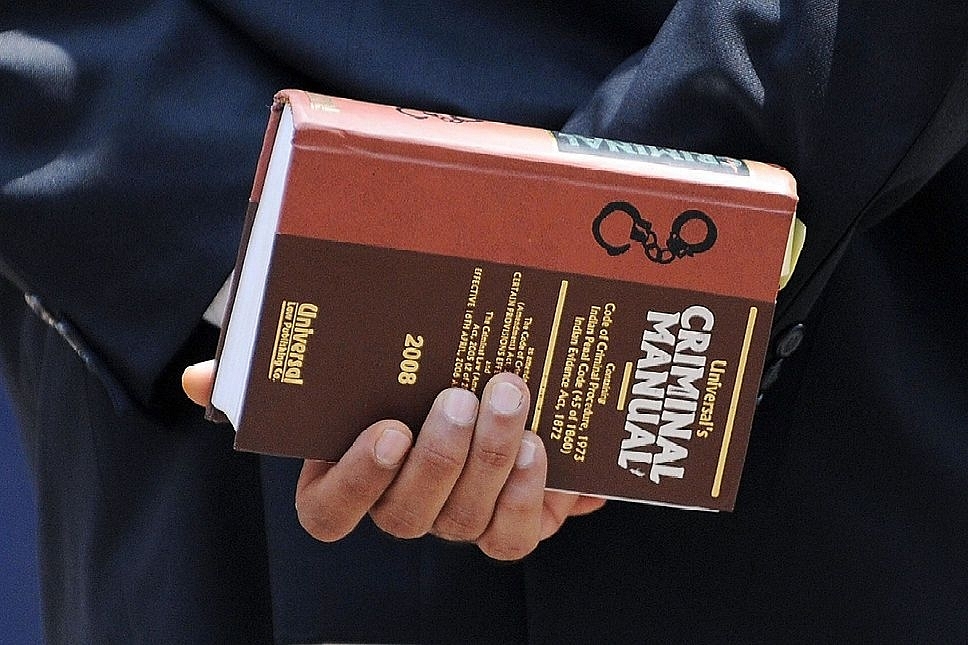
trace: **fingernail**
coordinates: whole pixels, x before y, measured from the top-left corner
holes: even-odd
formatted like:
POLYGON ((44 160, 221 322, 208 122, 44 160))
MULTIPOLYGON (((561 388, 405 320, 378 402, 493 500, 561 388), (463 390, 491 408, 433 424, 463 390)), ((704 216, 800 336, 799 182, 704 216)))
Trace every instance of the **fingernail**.
POLYGON ((462 425, 466 425, 474 421, 476 416, 478 403, 477 398, 473 393, 468 390, 453 388, 444 392, 442 396, 442 410, 446 416, 455 422, 462 425))
POLYGON ((380 465, 387 467, 395 467, 401 462, 410 446, 410 438, 405 434, 399 430, 394 428, 387 428, 383 432, 374 445, 374 454, 377 461, 380 465))
POLYGON ((523 398, 521 391, 516 387, 510 383, 504 382, 500 382, 493 385, 489 394, 489 401, 492 408, 499 413, 511 413, 517 410, 521 405, 523 398))
POLYGON ((533 436, 527 433, 522 438, 518 453, 515 462, 515 466, 520 469, 526 468, 534 462, 537 446, 533 436))

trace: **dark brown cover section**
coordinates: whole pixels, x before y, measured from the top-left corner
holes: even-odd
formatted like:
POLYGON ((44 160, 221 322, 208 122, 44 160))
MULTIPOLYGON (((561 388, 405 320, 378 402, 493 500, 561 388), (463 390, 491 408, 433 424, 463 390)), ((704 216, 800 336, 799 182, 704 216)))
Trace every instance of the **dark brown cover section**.
POLYGON ((529 426, 543 437, 549 453, 549 487, 620 498, 722 510, 732 509, 740 478, 784 252, 796 203, 795 187, 788 173, 764 164, 602 140, 287 91, 278 94, 252 198, 258 200, 281 105, 292 105, 295 127, 292 160, 236 447, 243 450, 331 460, 339 457, 363 427, 381 418, 400 418, 416 429, 438 390, 454 384, 480 392, 489 375, 507 369, 524 376, 533 394, 529 426))

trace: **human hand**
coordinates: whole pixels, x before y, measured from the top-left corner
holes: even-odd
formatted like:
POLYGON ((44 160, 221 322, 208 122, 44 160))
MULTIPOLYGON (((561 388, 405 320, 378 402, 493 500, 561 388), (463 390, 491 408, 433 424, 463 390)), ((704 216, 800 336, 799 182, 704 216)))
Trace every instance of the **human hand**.
MULTIPOLYGON (((347 535, 367 513, 383 531, 400 538, 415 538, 429 533, 448 540, 472 542, 493 559, 516 560, 530 553, 540 541, 554 534, 568 517, 591 512, 605 504, 602 499, 568 493, 544 490, 548 458, 540 437, 524 429, 528 408, 528 390, 521 378, 509 373, 496 374, 485 387, 480 401, 468 390, 451 388, 438 395, 415 441, 409 428, 397 420, 382 420, 364 430, 344 456, 336 463, 305 460, 296 488, 296 507, 301 524, 311 535, 323 541, 335 541, 347 535)), ((197 404, 207 404, 211 392, 212 364, 205 363, 190 367, 183 377, 183 389, 197 404)))

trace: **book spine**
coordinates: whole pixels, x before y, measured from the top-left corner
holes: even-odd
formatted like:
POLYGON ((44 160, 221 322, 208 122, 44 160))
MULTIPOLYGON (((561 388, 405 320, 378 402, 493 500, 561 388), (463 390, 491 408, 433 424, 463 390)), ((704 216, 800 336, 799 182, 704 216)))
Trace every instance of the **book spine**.
MULTIPOLYGON (((215 368, 216 374, 225 344, 225 331, 228 327, 231 317, 238 290, 238 284, 254 222, 264 185, 270 157, 281 117, 284 102, 276 99, 273 103, 259 158, 243 224, 240 243, 233 272, 229 298, 221 325, 221 330, 215 356, 215 368)), ((229 422, 226 415, 210 403, 206 408, 205 416, 208 420, 219 423, 229 422)))

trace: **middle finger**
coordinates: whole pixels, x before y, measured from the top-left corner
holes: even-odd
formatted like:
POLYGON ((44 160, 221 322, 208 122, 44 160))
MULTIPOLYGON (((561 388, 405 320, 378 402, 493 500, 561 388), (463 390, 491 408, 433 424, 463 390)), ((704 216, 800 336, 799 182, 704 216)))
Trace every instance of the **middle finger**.
POLYGON ((434 525, 433 532, 443 538, 455 540, 475 540, 481 536, 490 523, 498 497, 505 485, 519 451, 529 406, 527 387, 519 377, 510 373, 502 373, 493 377, 485 387, 469 453, 463 470, 434 525))

